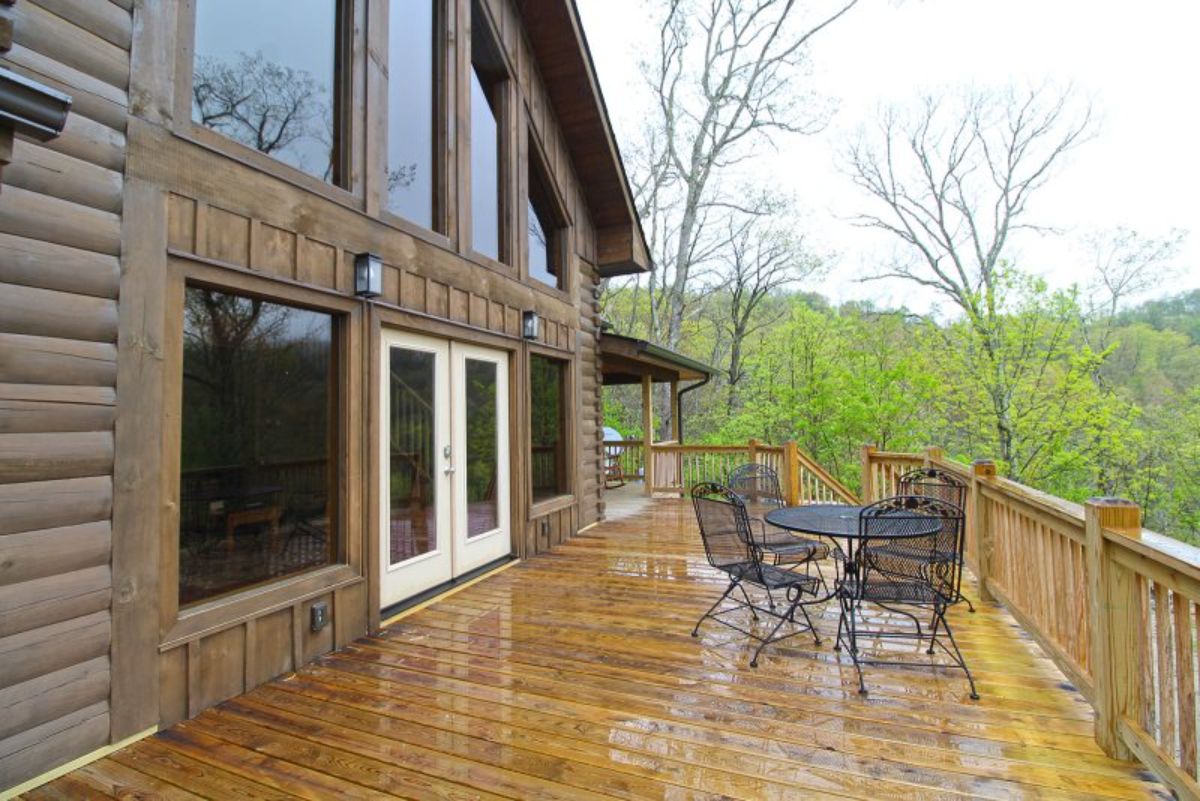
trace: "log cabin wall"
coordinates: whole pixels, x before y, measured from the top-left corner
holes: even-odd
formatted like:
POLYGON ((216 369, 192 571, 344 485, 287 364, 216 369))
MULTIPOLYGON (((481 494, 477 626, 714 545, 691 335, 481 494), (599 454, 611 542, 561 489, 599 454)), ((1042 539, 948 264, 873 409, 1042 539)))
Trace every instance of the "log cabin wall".
POLYGON ((13 24, 13 47, 2 56, 3 66, 74 97, 73 109, 63 135, 43 144, 18 137, 0 194, 0 790, 110 742, 111 569, 114 430, 118 376, 118 309, 132 2, 45 0, 0 8, 13 24))
MULTIPOLYGON (((509 130, 514 263, 523 264, 527 160, 536 148, 567 216, 568 281, 561 291, 537 284, 521 268, 479 263, 464 245, 465 93, 453 91, 447 119, 447 235, 423 233, 380 213, 380 180, 368 167, 380 153, 383 67, 375 51, 386 31, 381 0, 344 0, 350 33, 348 178, 343 189, 304 179, 223 144, 191 123, 187 74, 194 0, 21 0, 0 12, 14 18, 15 43, 4 65, 72 95, 75 104, 63 136, 43 145, 20 139, 0 193, 0 711, 0 789, 112 742, 180 720, 354 639, 379 624, 378 558, 379 502, 374 486, 378 415, 374 395, 381 326, 395 326, 507 350, 511 357, 513 553, 525 558, 562 542, 603 515, 596 232, 581 183, 513 0, 485 0, 487 23, 500 42, 513 79, 509 130), (342 544, 335 565, 182 611, 178 607, 179 423, 183 285, 192 280, 328 309, 341 315, 342 544), (578 458, 568 497, 530 504, 527 363, 532 351, 569 362, 569 449, 578 458), (382 296, 368 303, 353 297, 354 254, 376 252, 384 262, 382 296), (322 601, 331 609, 331 624, 316 634, 308 630, 309 608, 322 601), (521 315, 534 309, 543 321, 535 343, 521 337, 521 315)), ((449 82, 465 86, 471 0, 445 0, 449 82)))

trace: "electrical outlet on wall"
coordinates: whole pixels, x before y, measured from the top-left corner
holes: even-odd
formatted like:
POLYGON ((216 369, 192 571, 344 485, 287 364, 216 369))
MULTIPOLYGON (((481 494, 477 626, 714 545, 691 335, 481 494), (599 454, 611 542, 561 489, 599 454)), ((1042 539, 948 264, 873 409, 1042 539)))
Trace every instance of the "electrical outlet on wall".
POLYGON ((310 609, 310 627, 313 632, 319 632, 326 626, 329 621, 328 606, 327 602, 319 602, 313 604, 310 609))

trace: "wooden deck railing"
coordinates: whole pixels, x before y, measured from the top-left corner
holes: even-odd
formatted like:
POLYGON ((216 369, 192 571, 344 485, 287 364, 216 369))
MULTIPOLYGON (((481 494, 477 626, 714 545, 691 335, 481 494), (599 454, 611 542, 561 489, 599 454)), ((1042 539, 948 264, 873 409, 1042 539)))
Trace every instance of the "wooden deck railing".
POLYGON ((743 445, 685 445, 673 442, 655 443, 652 448, 651 492, 682 495, 693 485, 701 481, 723 482, 731 469, 745 463, 763 464, 776 470, 788 503, 795 505, 814 503, 858 503, 857 496, 790 441, 782 445, 768 445, 752 439, 743 445))
POLYGON ((863 449, 864 499, 875 500, 895 492, 896 478, 908 469, 926 464, 950 470, 968 480, 971 488, 967 512, 967 556, 978 578, 981 598, 1002 602, 1089 700, 1095 709, 1096 740, 1110 756, 1139 759, 1184 798, 1199 798, 1196 685, 1200 670, 1197 624, 1200 619, 1200 549, 1142 528, 1140 508, 1122 499, 1100 498, 1081 506, 997 476, 993 465, 983 460, 969 465, 947 459, 938 448, 919 454, 883 453, 869 447, 863 449))
POLYGON ((640 439, 627 439, 625 440, 605 440, 603 444, 606 460, 614 457, 621 470, 621 478, 626 481, 641 479, 644 473, 644 442, 640 439))

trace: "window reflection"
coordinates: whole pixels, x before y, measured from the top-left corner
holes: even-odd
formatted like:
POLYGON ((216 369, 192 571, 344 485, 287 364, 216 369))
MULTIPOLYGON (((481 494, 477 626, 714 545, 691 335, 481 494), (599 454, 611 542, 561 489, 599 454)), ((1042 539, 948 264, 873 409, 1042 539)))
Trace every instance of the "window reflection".
POLYGON ((435 460, 436 356, 431 352, 392 347, 389 358, 390 384, 389 432, 390 436, 390 503, 389 550, 391 565, 437 549, 438 544, 436 505, 436 485, 433 474, 435 460))
POLYGON ((251 3, 237 3, 226 0, 197 0, 192 95, 192 120, 245 145, 329 182, 337 182, 338 129, 336 122, 337 0, 307 0, 300 5, 290 0, 257 0, 251 3))
POLYGON ((499 528, 499 517, 496 484, 498 466, 497 367, 496 362, 465 359, 466 407, 466 435, 468 527, 468 537, 473 537, 499 528))
POLYGON ((564 272, 562 268, 563 258, 560 229, 547 180, 532 146, 529 161, 527 214, 528 270, 531 277, 550 286, 562 289, 564 272))
POLYGON ((332 562, 335 556, 336 485, 333 350, 334 320, 327 314, 199 287, 188 287, 185 294, 179 548, 179 602, 187 604, 332 562))
POLYGON ((494 85, 489 92, 477 70, 473 69, 471 76, 471 155, 472 245, 474 250, 493 259, 500 260, 500 184, 500 140, 497 107, 494 96, 498 94, 494 85))
POLYGON ((393 2, 389 14, 388 69, 388 144, 386 181, 388 210, 427 228, 434 228, 435 195, 437 100, 435 93, 438 53, 435 2, 411 0, 407 2, 393 2))
POLYGON ((566 441, 565 362, 537 355, 530 356, 531 440, 532 492, 534 502, 564 494, 569 491, 566 441))

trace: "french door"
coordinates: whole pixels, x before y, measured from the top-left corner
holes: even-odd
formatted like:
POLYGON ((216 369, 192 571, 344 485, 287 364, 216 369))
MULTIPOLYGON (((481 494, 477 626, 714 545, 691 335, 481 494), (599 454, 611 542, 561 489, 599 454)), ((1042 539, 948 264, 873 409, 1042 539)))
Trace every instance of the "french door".
POLYGON ((505 352, 411 334, 385 330, 382 335, 381 396, 381 606, 386 607, 503 557, 510 552, 508 358, 505 352))

